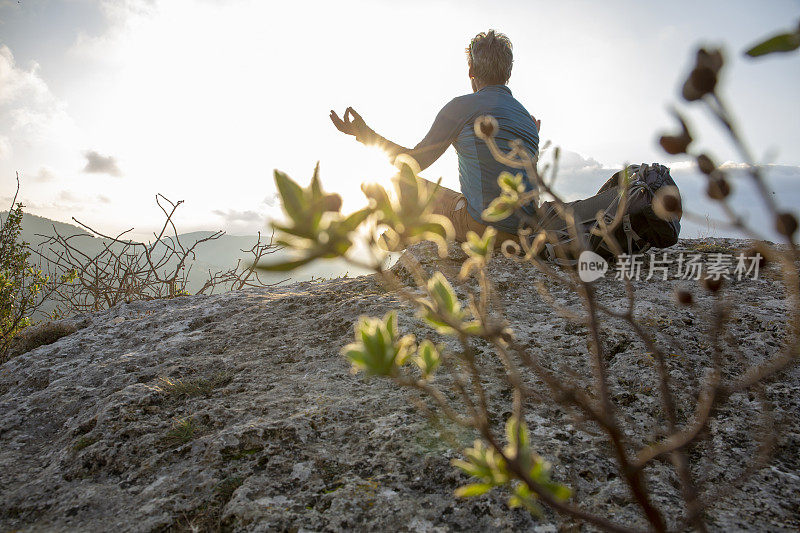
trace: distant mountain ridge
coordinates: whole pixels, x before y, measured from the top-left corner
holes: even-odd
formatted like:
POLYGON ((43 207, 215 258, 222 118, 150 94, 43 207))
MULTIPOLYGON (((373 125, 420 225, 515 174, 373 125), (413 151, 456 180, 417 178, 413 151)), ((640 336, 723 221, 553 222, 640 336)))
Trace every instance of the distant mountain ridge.
MULTIPOLYGON (((92 235, 88 231, 74 224, 53 220, 26 212, 24 212, 22 227, 22 233, 23 239, 31 245, 35 246, 44 239, 36 234, 53 235, 53 227, 60 235, 92 235)), ((9 211, 1 211, 0 215, 4 220, 9 211)))

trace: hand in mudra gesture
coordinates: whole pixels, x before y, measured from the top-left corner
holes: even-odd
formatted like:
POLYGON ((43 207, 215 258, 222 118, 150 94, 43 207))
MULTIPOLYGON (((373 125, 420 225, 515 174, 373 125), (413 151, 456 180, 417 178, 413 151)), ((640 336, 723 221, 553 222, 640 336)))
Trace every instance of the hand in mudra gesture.
POLYGON ((535 116, 534 115, 530 115, 533 120, 537 128, 537 132, 541 130, 541 120, 537 120, 535 116))
POLYGON ((334 110, 331 110, 330 115, 331 120, 336 128, 343 133, 359 137, 369 129, 368 127, 360 115, 351 107, 348 106, 343 116, 344 120, 341 119, 334 110))

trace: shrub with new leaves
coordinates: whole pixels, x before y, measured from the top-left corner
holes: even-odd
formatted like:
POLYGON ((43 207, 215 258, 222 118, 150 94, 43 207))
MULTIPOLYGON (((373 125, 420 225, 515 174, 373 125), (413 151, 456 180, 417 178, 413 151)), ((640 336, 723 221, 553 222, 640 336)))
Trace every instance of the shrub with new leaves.
POLYGON ((342 351, 351 362, 355 371, 364 370, 367 374, 382 376, 396 376, 398 372, 398 367, 406 362, 413 351, 415 338, 411 334, 399 338, 397 322, 397 312, 391 311, 382 319, 362 317, 355 326, 356 334, 356 342, 344 347, 342 351))
MULTIPOLYGON (((424 240, 435 240, 443 257, 447 251, 447 240, 452 239, 453 229, 449 220, 431 212, 432 189, 418 177, 415 161, 400 160, 398 173, 394 179, 397 197, 393 198, 378 184, 364 185, 362 189, 369 200, 368 206, 348 216, 339 213, 340 203, 337 196, 324 193, 319 182, 319 165, 315 169, 310 184, 304 188, 279 171, 274 174, 287 222, 272 223, 280 233, 279 242, 296 250, 298 257, 282 263, 260 266, 268 270, 290 270, 318 258, 345 256, 356 238, 355 230, 362 223, 373 223, 381 234, 367 236, 372 249, 399 249, 424 240)), ((400 385, 424 391, 453 419, 466 426, 479 428, 487 441, 493 441, 485 411, 469 420, 455 412, 447 399, 432 383, 443 359, 454 355, 427 338, 418 343, 413 335, 400 335, 397 311, 391 311, 382 318, 363 317, 356 323, 354 342, 344 347, 341 352, 352 364, 353 371, 392 379, 400 385)), ((508 504, 539 512, 537 497, 552 505, 564 505, 572 491, 550 479, 550 466, 531 449, 526 426, 518 413, 507 422, 507 446, 498 450, 479 441, 465 452, 466 459, 453 464, 480 481, 458 489, 457 495, 467 497, 481 494, 495 487, 508 486, 513 490, 508 504)), ((467 337, 487 336, 498 342, 510 335, 507 329, 495 327, 488 319, 487 302, 475 301, 463 306, 450 283, 440 271, 426 277, 416 265, 409 265, 423 292, 423 296, 406 295, 413 300, 423 321, 440 334, 456 336, 466 343, 467 337)), ((468 256, 461 270, 461 277, 477 275, 485 282, 485 270, 492 256, 497 231, 489 226, 482 236, 471 231, 462 247, 468 256)), ((521 177, 505 173, 501 178, 501 185, 515 206, 520 203, 521 177)), ((376 256, 372 267, 391 284, 398 286, 376 256)), ((474 356, 467 347, 457 356, 474 369, 474 356)))
POLYGON ((403 365, 413 362, 419 370, 424 379, 431 378, 440 364, 439 348, 427 339, 417 346, 413 335, 399 336, 397 311, 391 311, 382 318, 361 317, 355 326, 355 342, 344 347, 341 352, 350 360, 354 372, 363 371, 370 375, 409 379, 402 369, 403 365))
POLYGON ((498 178, 498 182, 501 191, 501 195, 493 200, 482 214, 482 218, 489 222, 495 222, 503 220, 513 215, 522 205, 527 204, 530 200, 530 196, 525 195, 525 189, 522 174, 512 174, 508 172, 502 172, 498 178))
POLYGON ((445 242, 453 236, 453 224, 445 217, 432 213, 431 202, 435 191, 430 191, 416 175, 416 162, 409 158, 400 158, 400 171, 395 180, 397 198, 391 198, 384 188, 376 184, 366 184, 361 187, 369 202, 368 206, 344 217, 340 212, 341 200, 337 194, 328 194, 321 190, 318 163, 307 188, 303 188, 285 174, 276 169, 274 177, 287 222, 274 222, 273 226, 280 234, 278 242, 297 252, 299 257, 290 261, 259 266, 264 270, 273 271, 283 271, 295 269, 316 259, 345 256, 353 245, 353 232, 369 218, 386 230, 380 237, 371 237, 370 245, 378 245, 385 250, 396 250, 424 240, 432 240, 438 243, 442 254, 446 254, 447 246, 445 242))
POLYGON ((550 476, 551 465, 531 449, 528 429, 526 425, 514 416, 507 421, 506 428, 507 444, 501 453, 487 446, 480 440, 475 441, 473 447, 465 450, 466 460, 452 460, 453 465, 480 481, 456 489, 456 495, 463 497, 481 495, 495 487, 507 485, 515 478, 514 474, 509 471, 508 462, 512 461, 519 465, 524 482, 517 481, 513 483, 513 493, 508 502, 510 507, 524 507, 536 515, 541 515, 541 508, 536 502, 539 493, 548 498, 561 502, 568 500, 572 492, 569 488, 552 480, 550 476), (536 491, 531 490, 531 486, 536 487, 536 491))
MULTIPOLYGON (((735 394, 749 394, 764 398, 764 383, 800 359, 800 301, 798 271, 800 252, 794 239, 799 225, 793 214, 778 210, 759 167, 753 163, 718 93, 717 75, 725 62, 719 50, 700 50, 695 68, 684 85, 684 99, 709 106, 741 153, 788 249, 784 251, 757 245, 768 262, 781 265, 787 293, 787 335, 778 352, 734 373, 723 367, 726 356, 722 343, 729 314, 719 281, 710 294, 715 299, 709 343, 712 351, 706 379, 699 385, 673 382, 665 349, 658 344, 637 312, 635 286, 625 278, 626 302, 603 303, 591 282, 583 281, 569 264, 558 268, 540 259, 539 252, 546 244, 556 247, 556 257, 578 256, 585 246, 580 238, 563 246, 544 229, 520 228, 517 243, 503 242, 502 252, 510 259, 531 263, 550 281, 578 295, 583 303, 583 315, 558 307, 548 286, 538 282, 539 293, 564 316, 588 329, 586 361, 592 376, 588 384, 573 373, 564 378, 542 363, 529 347, 516 340, 512 326, 504 317, 487 270, 498 232, 490 227, 481 235, 471 232, 461 247, 467 255, 458 277, 476 279, 478 288, 463 302, 441 271, 428 276, 413 255, 403 255, 399 262, 412 275, 417 291, 408 289, 393 273, 382 268, 381 250, 398 250, 426 239, 435 241, 443 258, 453 231, 449 221, 431 212, 432 189, 419 178, 415 162, 400 158, 393 199, 381 185, 362 186, 370 204, 350 215, 341 215, 339 198, 321 191, 318 166, 307 189, 276 170, 275 178, 288 222, 274 223, 282 242, 299 253, 297 260, 260 267, 271 270, 288 270, 318 258, 341 256, 374 270, 389 288, 417 307, 417 315, 433 331, 450 337, 459 349, 402 334, 397 312, 391 311, 382 318, 362 317, 355 326, 355 340, 341 351, 355 371, 388 379, 426 395, 438 411, 457 424, 477 431, 480 438, 452 464, 473 478, 455 491, 458 497, 476 497, 496 488, 507 491, 509 505, 540 514, 542 505, 607 531, 631 531, 629 525, 589 511, 573 501, 571 489, 556 480, 563 476, 538 454, 525 422, 525 409, 543 398, 575 414, 577 419, 600 431, 608 441, 605 451, 650 530, 691 529, 706 531, 705 510, 717 500, 724 487, 708 487, 698 475, 698 456, 714 419, 735 394), (601 335, 603 319, 622 321, 639 339, 652 357, 659 404, 650 422, 662 431, 659 440, 641 445, 625 426, 625 413, 612 401, 609 360, 601 335), (489 407, 490 402, 476 358, 475 338, 488 345, 506 370, 503 376, 512 392, 511 413, 505 421, 505 444, 489 407), (647 469, 658 462, 660 469, 668 465, 681 493, 682 513, 667 513, 662 497, 656 497, 648 487, 647 469), (357 238, 364 238, 373 258, 369 263, 347 256, 357 238), (544 385, 542 390, 532 390, 526 373, 544 385), (357 232, 361 224, 376 231, 357 232), (691 398, 692 405, 684 405, 678 398, 691 398), (682 413, 694 411, 689 422, 682 413)), ((535 157, 513 142, 505 153, 496 144, 497 120, 483 116, 475 121, 475 133, 497 160, 512 169, 524 169, 536 190, 526 192, 521 175, 504 172, 498 178, 501 194, 482 212, 487 223, 508 218, 523 205, 547 194, 571 233, 578 234, 569 206, 550 189, 557 163, 548 181, 540 174, 535 157)), ((732 225, 751 237, 759 238, 728 205, 724 172, 706 154, 697 154, 698 165, 709 180, 708 196, 723 205, 732 225)), ((766 463, 775 437, 771 431, 752 431, 758 450, 731 484, 737 484, 766 463)), ((681 131, 661 137, 661 146, 670 154, 689 153, 694 140, 683 117, 678 115, 681 131)), ((667 219, 686 212, 677 193, 666 189, 654 201, 660 216, 667 219)), ((599 218, 596 233, 614 250, 622 250, 613 235, 621 216, 609 221, 599 218)), ((767 428, 771 419, 769 401, 762 400, 757 424, 767 428)), ((754 51, 760 53, 788 48, 783 37, 754 51)), ((677 295, 681 305, 694 305, 690 291, 677 295)), ((626 201, 628 178, 623 175, 620 202, 626 201)))
POLYGON ((276 185, 282 199, 282 206, 289 220, 284 224, 274 224, 274 228, 280 232, 282 236, 278 242, 302 253, 299 259, 277 265, 271 270, 291 270, 319 258, 331 258, 345 255, 352 245, 349 234, 361 224, 369 213, 367 209, 360 210, 347 217, 337 216, 341 205, 341 198, 336 194, 327 194, 322 191, 319 179, 319 165, 316 166, 310 185, 306 189, 302 188, 283 173, 276 170, 274 174, 276 185))
POLYGON ((30 324, 30 316, 40 302, 40 295, 48 279, 40 271, 29 264, 28 260, 31 254, 28 248, 28 244, 20 239, 21 226, 23 217, 23 204, 12 202, 12 207, 3 220, 0 220, 0 362, 4 361, 12 340, 19 332, 30 324))

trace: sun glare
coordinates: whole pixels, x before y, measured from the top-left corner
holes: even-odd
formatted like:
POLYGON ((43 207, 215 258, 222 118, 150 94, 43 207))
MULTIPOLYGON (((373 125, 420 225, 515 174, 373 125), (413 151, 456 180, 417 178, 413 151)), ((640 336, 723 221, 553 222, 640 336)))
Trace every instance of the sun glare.
POLYGON ((391 178, 397 173, 397 169, 390 162, 385 152, 376 147, 364 146, 354 142, 352 149, 342 153, 341 157, 337 157, 330 161, 333 173, 324 173, 322 179, 323 187, 330 192, 336 192, 343 197, 343 212, 352 212, 366 205, 366 198, 361 190, 361 185, 365 183, 375 183, 381 185, 392 195, 393 189, 391 178), (330 176, 327 180, 324 175, 330 176))

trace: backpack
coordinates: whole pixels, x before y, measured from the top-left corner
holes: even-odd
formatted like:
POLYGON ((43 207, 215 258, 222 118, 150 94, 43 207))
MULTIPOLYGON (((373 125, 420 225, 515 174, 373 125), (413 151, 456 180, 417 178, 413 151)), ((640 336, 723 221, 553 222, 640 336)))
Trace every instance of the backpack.
MULTIPOLYGON (((614 236, 625 254, 636 254, 643 253, 652 247, 665 248, 677 243, 680 230, 680 216, 671 220, 665 220, 656 215, 653 209, 653 201, 656 191, 666 186, 677 187, 666 166, 655 163, 627 166, 628 196, 621 222, 614 231, 614 236)), ((622 194, 619 183, 624 171, 618 171, 606 181, 595 196, 567 204, 573 211, 579 231, 579 237, 583 239, 587 249, 593 251, 608 260, 613 260, 615 255, 601 237, 592 234, 591 229, 599 226, 595 216, 601 209, 606 224, 613 222, 619 208, 622 194)), ((574 238, 565 228, 565 224, 552 208, 549 215, 543 218, 538 228, 554 232, 560 244, 569 244, 574 238)), ((557 257, 554 244, 546 244, 542 257, 558 263, 574 263, 574 259, 557 257)))

